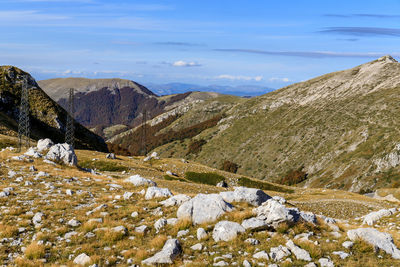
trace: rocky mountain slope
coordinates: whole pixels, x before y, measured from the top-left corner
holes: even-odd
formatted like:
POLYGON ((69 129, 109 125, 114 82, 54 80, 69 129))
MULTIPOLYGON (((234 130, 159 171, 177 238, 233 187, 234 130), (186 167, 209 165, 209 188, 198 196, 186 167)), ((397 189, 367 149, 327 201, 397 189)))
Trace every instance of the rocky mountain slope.
POLYGON ((139 84, 129 80, 117 79, 95 79, 73 78, 59 78, 54 79, 39 81, 40 86, 44 88, 45 92, 63 107, 67 106, 69 88, 73 88, 76 90, 75 101, 75 109, 74 116, 77 121, 88 127, 95 128, 94 131, 108 137, 114 130, 105 129, 119 124, 119 130, 124 125, 130 128, 136 126, 142 122, 144 111, 148 120, 181 105, 219 96, 219 94, 203 92, 190 92, 159 97, 145 87, 139 84))
MULTIPOLYGON (((223 110, 224 116, 217 124, 196 135, 178 142, 173 141, 154 149, 164 156, 187 157, 213 167, 220 168, 226 159, 239 165, 238 173, 248 175, 270 181, 279 181, 295 172, 302 174, 298 181, 300 186, 338 188, 360 192, 367 192, 382 187, 398 186, 400 182, 400 140, 398 134, 400 118, 397 114, 400 107, 400 64, 390 56, 385 56, 374 61, 346 70, 328 74, 303 82, 292 85, 264 95, 239 102, 223 110), (197 141, 201 143, 201 148, 195 153, 188 153, 191 145, 197 141)), ((180 120, 186 120, 184 115, 180 120)))
MULTIPOLYGON (((45 136, 51 136, 54 141, 61 143, 64 139, 67 114, 65 110, 51 99, 39 86, 33 78, 27 73, 15 67, 9 66, 0 66, 0 132, 4 134, 15 135, 18 130, 18 120, 22 83, 25 78, 28 82, 31 132, 31 138, 35 139, 39 139, 45 136)), ((75 123, 75 132, 76 146, 79 148, 93 149, 99 151, 107 151, 107 147, 103 139, 76 122, 75 123)))
MULTIPOLYGON (((129 157, 119 156, 115 159, 106 159, 106 154, 91 151, 77 150, 78 167, 55 164, 38 156, 34 157, 16 153, 10 148, 0 152, 0 234, 1 238, 0 259, 3 265, 28 266, 86 266, 94 264, 98 266, 157 266, 161 265, 180 266, 394 266, 400 265, 398 205, 341 190, 317 189, 306 189, 262 183, 247 176, 248 180, 270 188, 264 191, 245 187, 233 187, 240 182, 242 176, 217 170, 200 164, 169 158, 159 158, 156 154, 145 162, 143 157, 129 157), (227 189, 203 183, 212 181, 211 177, 223 177, 228 185, 227 189), (207 180, 192 180, 193 173, 207 175, 207 180)), ((0 143, 12 143, 14 139, 0 134, 0 143)))

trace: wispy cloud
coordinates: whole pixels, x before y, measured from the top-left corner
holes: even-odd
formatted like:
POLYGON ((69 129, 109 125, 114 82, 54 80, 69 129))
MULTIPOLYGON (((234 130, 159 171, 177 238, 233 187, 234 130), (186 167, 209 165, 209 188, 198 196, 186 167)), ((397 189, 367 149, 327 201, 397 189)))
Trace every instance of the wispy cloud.
POLYGON ((193 62, 188 62, 180 60, 181 61, 174 61, 176 62, 172 63, 172 66, 177 67, 196 67, 201 66, 201 64, 191 61, 193 62))
POLYGON ((42 13, 36 10, 32 10, 16 11, 10 10, 8 11, 0 11, 0 22, 26 22, 31 21, 29 22, 35 21, 35 22, 39 21, 56 20, 65 20, 70 18, 70 17, 63 15, 59 15, 42 13))
POLYGON ((356 36, 385 36, 400 37, 400 29, 398 28, 389 28, 369 27, 329 27, 317 32, 320 32, 318 33, 333 34, 349 35, 356 36))
MULTIPOLYGON (((266 55, 283 56, 294 57, 317 58, 336 58, 340 57, 359 58, 373 58, 380 57, 389 53, 372 52, 366 53, 351 53, 343 52, 321 51, 268 51, 264 50, 246 49, 215 49, 213 50, 222 52, 241 53, 257 54, 266 55)), ((390 53, 393 55, 397 55, 399 53, 390 53)))
POLYGON ((385 19, 385 18, 389 19, 396 18, 400 18, 400 15, 386 14, 324 14, 325 17, 329 17, 344 18, 352 18, 357 17, 374 18, 385 19))
POLYGON ((259 81, 263 80, 263 77, 261 76, 253 76, 255 77, 250 76, 234 75, 223 74, 218 76, 217 75, 216 79, 222 79, 236 81, 234 80, 251 81, 259 81))
POLYGON ((191 47, 202 46, 206 46, 202 44, 201 44, 185 42, 157 42, 153 43, 156 45, 169 46, 180 46, 191 47))
POLYGON ((268 79, 270 82, 290 82, 290 79, 285 77, 284 78, 272 77, 268 79))

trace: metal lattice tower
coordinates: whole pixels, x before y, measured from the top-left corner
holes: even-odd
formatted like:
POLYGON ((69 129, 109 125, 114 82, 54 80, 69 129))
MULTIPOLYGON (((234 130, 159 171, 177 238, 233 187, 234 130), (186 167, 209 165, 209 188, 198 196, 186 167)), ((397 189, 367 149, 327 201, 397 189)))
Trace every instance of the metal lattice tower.
POLYGON ((21 95, 21 101, 19 111, 18 138, 19 136, 19 152, 21 152, 22 147, 25 146, 28 148, 30 147, 30 132, 29 111, 29 96, 28 83, 26 78, 25 77, 22 84, 21 95))
POLYGON ((147 110, 145 110, 143 111, 142 122, 142 126, 141 143, 141 154, 146 155, 147 155, 146 137, 147 131, 146 133, 147 117, 147 110))
POLYGON ((73 148, 74 146, 74 121, 73 117, 74 109, 74 89, 72 88, 70 88, 69 94, 68 107, 67 122, 66 124, 65 141, 68 145, 69 143, 73 148))

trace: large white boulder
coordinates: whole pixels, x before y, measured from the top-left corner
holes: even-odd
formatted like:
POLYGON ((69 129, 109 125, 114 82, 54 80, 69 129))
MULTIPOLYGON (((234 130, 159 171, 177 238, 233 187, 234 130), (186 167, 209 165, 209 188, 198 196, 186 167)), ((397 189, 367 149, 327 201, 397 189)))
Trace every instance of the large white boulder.
POLYGON ((139 175, 133 175, 123 181, 130 183, 131 183, 136 186, 155 186, 157 185, 154 181, 144 178, 139 175))
POLYGON ((37 149, 40 153, 41 152, 48 149, 55 144, 53 142, 51 139, 47 138, 45 139, 40 139, 37 144, 37 149))
POLYGON ((142 261, 142 265, 151 265, 168 264, 172 264, 175 258, 182 253, 182 251, 180 243, 177 239, 170 239, 168 240, 167 240, 163 247, 161 251, 157 253, 153 256, 149 258, 142 261))
POLYGON ((168 188, 161 188, 153 186, 152 187, 148 187, 148 188, 145 195, 145 199, 148 200, 155 198, 162 198, 169 197, 173 196, 173 195, 168 188))
POLYGON ((239 233, 244 233, 245 231, 244 227, 243 227, 239 224, 235 222, 227 221, 219 221, 215 226, 212 235, 214 241, 229 241, 236 238, 239 233))
POLYGON ((224 200, 230 203, 233 202, 246 202, 254 206, 259 206, 264 202, 271 198, 271 197, 259 189, 243 187, 235 187, 234 191, 221 192, 220 194, 224 200))
POLYGON ((31 147, 27 150, 28 151, 24 153, 24 155, 29 156, 35 158, 41 158, 42 156, 43 155, 34 149, 36 148, 31 147))
POLYGON ((188 196, 183 194, 179 194, 171 197, 159 203, 166 207, 173 206, 179 206, 183 203, 190 200, 191 198, 188 196))
POLYGON ((378 211, 369 213, 370 214, 365 215, 363 220, 363 224, 367 224, 371 226, 372 225, 379 220, 384 217, 390 216, 396 212, 396 209, 394 208, 392 209, 382 209, 378 211))
POLYGON ((51 146, 46 156, 46 159, 54 161, 61 161, 65 164, 71 166, 76 166, 77 164, 77 158, 73 148, 71 145, 65 143, 63 144, 58 144, 51 146))
POLYGON ((269 224, 264 220, 254 217, 251 218, 243 220, 242 224, 241 224, 247 231, 247 229, 254 230, 263 230, 268 228, 269 226, 269 224))
POLYGON ((273 199, 269 199, 260 206, 252 210, 257 214, 257 218, 265 220, 266 223, 271 225, 275 227, 281 223, 286 222, 292 223, 299 221, 300 215, 297 209, 287 209, 284 205, 273 199))
POLYGON ((380 249, 391 255, 395 259, 400 259, 400 250, 396 246, 393 241, 393 239, 391 235, 387 233, 380 232, 373 228, 360 228, 356 229, 347 231, 347 235, 350 240, 354 241, 358 239, 364 240, 366 242, 374 246, 375 248, 380 249))
POLYGON ((190 200, 184 203, 178 208, 177 215, 178 219, 182 219, 187 218, 191 220, 195 224, 199 224, 216 221, 219 217, 228 212, 232 211, 233 206, 224 201, 222 197, 218 194, 199 194, 190 200))

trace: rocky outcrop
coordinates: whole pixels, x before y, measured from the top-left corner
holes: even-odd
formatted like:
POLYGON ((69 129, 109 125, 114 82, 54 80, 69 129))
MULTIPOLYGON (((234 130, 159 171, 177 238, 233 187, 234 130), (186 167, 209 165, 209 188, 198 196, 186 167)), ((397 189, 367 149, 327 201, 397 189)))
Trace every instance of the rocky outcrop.
POLYGON ((380 232, 373 228, 360 228, 353 230, 349 230, 347 233, 348 238, 353 241, 360 239, 372 245, 377 249, 380 249, 391 255, 395 259, 400 259, 400 250, 396 246, 393 241, 393 239, 391 235, 387 233, 380 232))
POLYGON ((167 188, 161 188, 153 186, 152 187, 148 187, 148 188, 145 195, 145 199, 147 200, 155 198, 164 198, 173 196, 169 189, 167 188))
POLYGON ((216 194, 199 194, 190 200, 182 204, 179 208, 177 212, 177 217, 180 219, 189 218, 194 224, 198 224, 216 221, 220 217, 227 212, 232 211, 232 205, 224 201, 220 195, 216 194))
POLYGON ((76 166, 77 164, 77 158, 74 150, 72 146, 68 144, 64 143, 65 144, 58 144, 51 146, 46 156, 46 159, 58 162, 62 162, 67 165, 72 166, 76 166))
POLYGON ((396 212, 396 208, 391 208, 393 209, 384 209, 374 212, 370 213, 365 216, 364 215, 363 224, 372 225, 379 220, 384 217, 390 216, 394 214, 396 212))
POLYGON ((154 181, 144 178, 139 175, 133 175, 123 181, 130 183, 131 183, 136 186, 155 186, 157 185, 154 181))
POLYGON ((171 197, 159 203, 166 207, 173 206, 179 206, 185 202, 189 201, 191 198, 188 196, 183 194, 179 194, 171 197))

